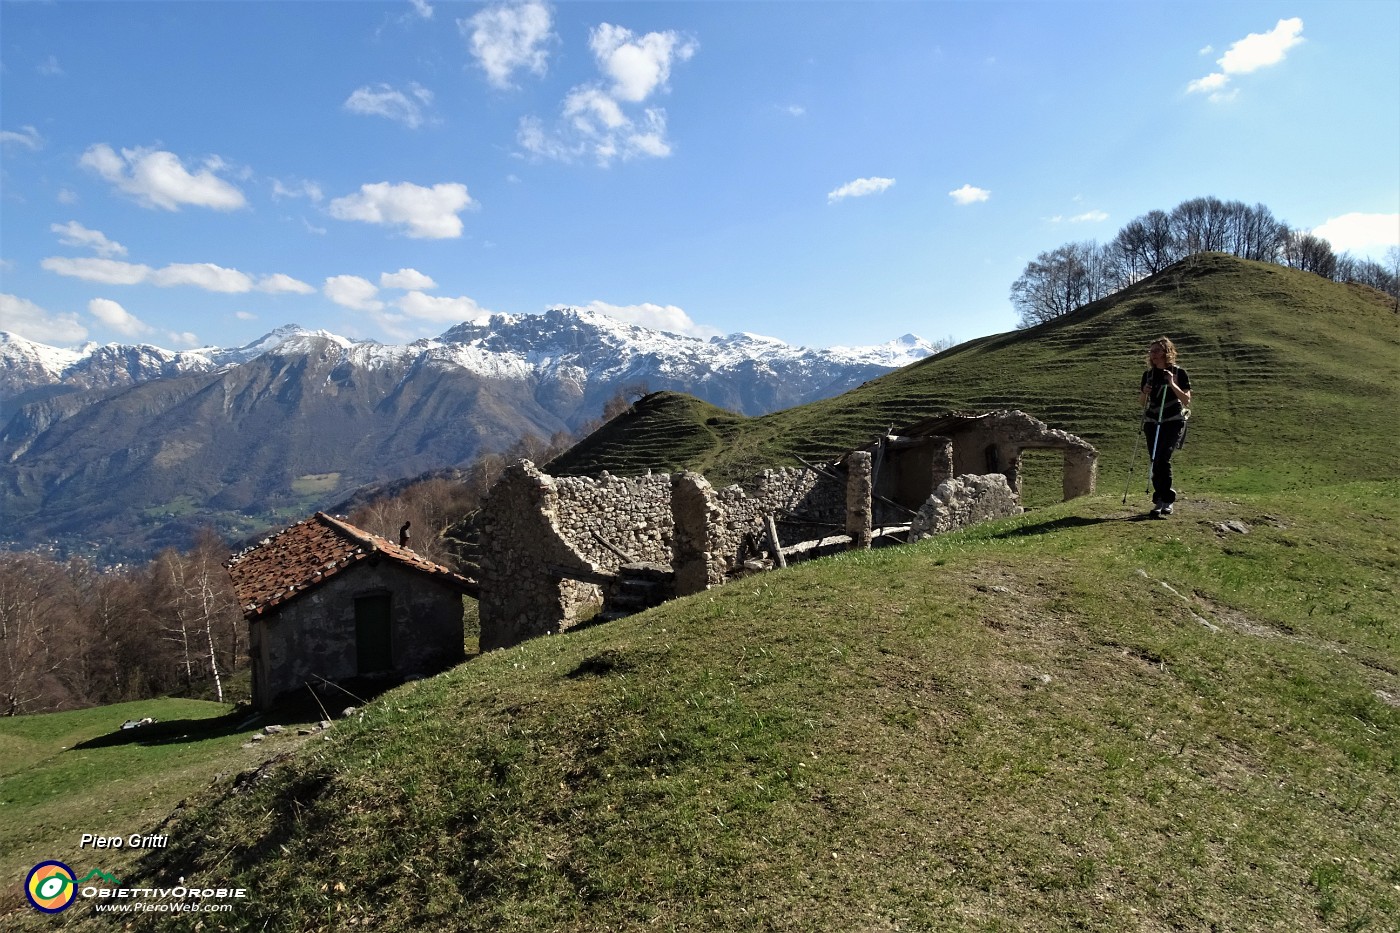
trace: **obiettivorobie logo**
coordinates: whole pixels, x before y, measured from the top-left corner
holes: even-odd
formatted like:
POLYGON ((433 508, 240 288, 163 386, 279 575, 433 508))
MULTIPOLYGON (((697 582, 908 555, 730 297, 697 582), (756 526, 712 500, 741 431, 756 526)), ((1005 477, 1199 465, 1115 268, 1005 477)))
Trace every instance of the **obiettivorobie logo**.
POLYGON ((79 881, 70 867, 60 861, 50 860, 37 864, 27 876, 25 888, 27 899, 36 909, 46 913, 58 913, 68 908, 75 900, 79 886, 96 878, 118 886, 122 883, 106 872, 95 869, 79 881))
POLYGON ((97 911, 216 912, 231 910, 235 902, 249 899, 246 888, 187 885, 183 879, 173 887, 125 887, 120 880, 103 870, 95 869, 80 879, 70 867, 61 861, 48 860, 33 866, 26 879, 25 894, 31 905, 38 911, 54 914, 67 910, 78 898, 97 902, 97 911))

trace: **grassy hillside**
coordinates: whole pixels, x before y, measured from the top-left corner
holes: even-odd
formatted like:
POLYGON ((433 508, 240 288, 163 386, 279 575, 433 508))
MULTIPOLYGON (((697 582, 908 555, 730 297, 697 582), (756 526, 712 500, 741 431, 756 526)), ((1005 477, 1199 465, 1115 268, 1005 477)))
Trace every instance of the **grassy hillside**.
MULTIPOLYGON (((407 930, 1400 930, 1400 461, 1392 447, 1400 364, 1397 317, 1364 293, 1274 267, 1207 256, 1064 321, 968 344, 834 400, 758 419, 741 419, 680 396, 652 396, 599 432, 573 459, 620 471, 700 466, 717 479, 795 457, 825 457, 896 424, 945 408, 1020 407, 1101 446, 1101 493, 902 548, 838 556, 739 581, 626 619, 480 656, 442 675, 388 692, 328 735, 252 773, 225 773, 165 824, 171 846, 124 866, 126 884, 244 886, 253 896, 228 915, 129 914, 130 929, 407 930), (1197 391, 1197 418, 1181 462, 1186 498, 1171 521, 1148 521, 1119 501, 1135 430, 1134 392, 1147 340, 1163 331, 1177 338, 1197 391)), ((108 926, 83 903, 56 921, 20 906, 0 918, 20 930, 108 926)), ((145 776, 133 771, 105 797, 133 796, 145 776)))
POLYGON ((635 414, 617 419, 549 466, 556 473, 627 472, 671 468, 677 460, 718 480, 734 480, 762 466, 833 457, 890 429, 946 410, 1018 408, 1088 440, 1100 449, 1100 477, 1104 489, 1125 482, 1137 436, 1137 388, 1148 343, 1161 333, 1173 337, 1192 380, 1195 402, 1188 446, 1178 459, 1184 489, 1205 484, 1220 490, 1289 489, 1312 483, 1400 475, 1400 452, 1391 435, 1400 401, 1400 319, 1378 292, 1331 282, 1311 274, 1216 253, 1185 261, 1108 299, 1036 328, 975 340, 866 384, 836 398, 753 419, 705 411, 679 395, 654 397, 635 414))
POLYGON ((84 832, 108 836, 148 833, 186 796, 204 789, 219 774, 231 774, 254 765, 292 743, 293 736, 278 736, 253 749, 243 747, 254 730, 272 719, 250 724, 248 710, 201 700, 163 698, 53 714, 0 718, 0 879, 0 919, 13 911, 26 912, 21 885, 29 869, 40 861, 57 858, 75 867, 100 867, 110 871, 128 863, 133 853, 79 849, 84 832), (121 730, 124 721, 150 717, 157 722, 137 729, 121 730))
POLYGON ((1172 522, 1139 521, 1110 495, 1085 499, 905 548, 841 556, 750 579, 618 622, 485 655, 440 677, 399 688, 253 784, 223 781, 169 825, 173 848, 153 854, 132 876, 146 885, 184 875, 201 883, 244 885, 256 895, 231 917, 136 918, 136 928, 343 930, 864 929, 868 930, 1395 929, 1400 915, 1400 617, 1394 570, 1400 563, 1400 482, 1339 485, 1318 493, 1198 498, 1172 522))

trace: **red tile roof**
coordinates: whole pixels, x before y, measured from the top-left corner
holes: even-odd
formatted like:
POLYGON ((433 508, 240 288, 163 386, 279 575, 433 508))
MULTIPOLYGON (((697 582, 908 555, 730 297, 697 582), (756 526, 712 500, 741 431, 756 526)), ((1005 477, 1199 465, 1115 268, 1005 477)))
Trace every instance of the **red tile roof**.
POLYGON ((475 584, 445 567, 427 560, 411 550, 318 511, 314 517, 287 528, 232 559, 227 566, 240 604, 248 619, 256 618, 323 583, 361 561, 376 555, 396 562, 406 568, 432 577, 444 585, 475 595, 475 584))

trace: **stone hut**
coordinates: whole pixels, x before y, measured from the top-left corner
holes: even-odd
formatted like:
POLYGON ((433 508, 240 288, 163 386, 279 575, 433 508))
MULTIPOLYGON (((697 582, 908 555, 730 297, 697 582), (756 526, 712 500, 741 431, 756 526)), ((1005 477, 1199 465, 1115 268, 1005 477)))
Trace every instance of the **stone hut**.
POLYGON ((1097 450, 1078 436, 1050 427, 1019 410, 975 414, 953 413, 914 423, 863 448, 872 454, 874 506, 877 525, 892 507, 907 515, 921 510, 944 482, 963 476, 1002 475, 1015 497, 1021 497, 1021 457, 1026 449, 1052 449, 1064 452, 1062 491, 1064 501, 1094 492, 1096 484, 1097 450))
POLYGON ((753 563, 753 557, 775 558, 791 551, 809 556, 839 548, 866 548, 892 529, 908 540, 1020 512, 1020 456, 1028 448, 1051 448, 1065 451, 1065 498, 1093 492, 1097 454, 1088 443, 1015 410, 978 415, 950 415, 921 422, 828 464, 765 471, 742 483, 717 490, 698 473, 584 477, 550 477, 525 460, 507 469, 484 503, 480 582, 481 647, 485 651, 576 626, 586 606, 605 604, 641 572, 661 598, 690 594, 720 584, 753 563))
POLYGON ((254 705, 266 711, 281 697, 306 687, 365 678, 390 681, 437 672, 464 659, 463 595, 477 595, 474 583, 400 545, 320 512, 282 531, 232 559, 227 567, 248 624, 254 705))

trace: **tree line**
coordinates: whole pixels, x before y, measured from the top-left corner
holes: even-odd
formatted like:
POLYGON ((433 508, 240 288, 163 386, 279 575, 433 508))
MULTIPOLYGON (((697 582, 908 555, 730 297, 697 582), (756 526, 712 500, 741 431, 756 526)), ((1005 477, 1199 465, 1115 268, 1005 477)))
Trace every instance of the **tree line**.
POLYGON ((227 699, 229 679, 240 666, 246 667, 247 632, 223 564, 228 548, 213 532, 204 532, 188 552, 167 549, 143 567, 102 571, 83 559, 60 561, 34 553, 14 552, 0 554, 0 715, 8 716, 106 704, 170 694, 227 699))
MULTIPOLYGON (((211 529, 204 529, 189 550, 165 549, 144 566, 101 568, 82 558, 62 560, 32 552, 0 552, 0 716, 28 715, 171 695, 235 702, 249 697, 247 626, 226 568, 231 547, 211 529)), ((463 517, 477 509, 504 469, 521 458, 544 463, 573 444, 577 436, 561 431, 547 440, 529 432, 503 451, 482 454, 452 477, 426 476, 354 507, 346 520, 396 543, 399 527, 411 521, 412 549, 429 559, 461 572, 460 549, 449 533, 463 517)), ((647 393, 645 385, 628 386, 603 405, 603 414, 580 429, 585 435, 630 407, 631 400, 647 393)))
POLYGON ((1092 241, 1070 243, 1038 255, 1011 286, 1011 300, 1020 317, 1018 327, 1030 327, 1060 317, 1127 287, 1199 252, 1225 252, 1242 258, 1287 266, 1337 281, 1366 285, 1392 296, 1400 309, 1400 248, 1391 247, 1385 264, 1344 254, 1339 257, 1326 240, 1288 226, 1263 205, 1203 197, 1186 200, 1170 211, 1155 210, 1130 221, 1105 245, 1092 241))

